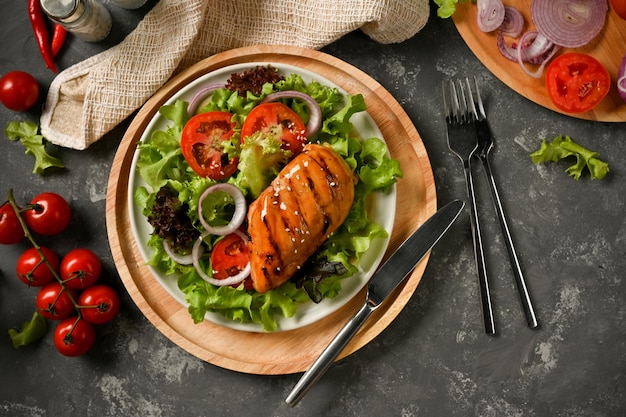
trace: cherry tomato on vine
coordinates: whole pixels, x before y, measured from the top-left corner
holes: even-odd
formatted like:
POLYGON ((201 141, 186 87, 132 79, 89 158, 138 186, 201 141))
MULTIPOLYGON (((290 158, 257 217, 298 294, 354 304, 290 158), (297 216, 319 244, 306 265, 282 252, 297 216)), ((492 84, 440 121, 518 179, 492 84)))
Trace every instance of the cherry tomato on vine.
MULTIPOLYGON (((249 252, 247 246, 240 236, 234 233, 227 235, 217 242, 214 247, 211 254, 211 265, 213 277, 221 280, 237 274, 243 270, 249 262, 249 252)), ((251 279, 249 277, 244 280, 244 288, 247 290, 253 288, 251 279)))
POLYGON ((82 355, 89 351, 95 342, 96 334, 94 327, 84 319, 80 319, 76 316, 71 316, 62 320, 57 326, 54 332, 54 344, 57 350, 63 355, 73 357, 82 355))
POLYGON ((73 314, 76 314, 76 309, 72 300, 72 299, 76 300, 76 293, 71 289, 65 288, 58 282, 52 282, 42 287, 36 297, 36 307, 40 314, 46 318, 53 320, 61 320, 73 314))
POLYGON ((5 203, 0 208, 0 244, 8 244, 6 245, 15 244, 21 242, 25 237, 24 231, 15 212, 9 203, 5 203))
POLYGON ((101 262, 97 255, 90 250, 85 248, 77 248, 67 253, 61 261, 60 268, 60 276, 67 287, 74 289, 84 289, 91 286, 98 281, 101 274, 102 267, 101 262))
POLYGON ((40 89, 37 80, 31 75, 22 71, 11 71, 0 77, 0 101, 5 106, 11 110, 21 112, 28 110, 36 103, 39 97, 40 89))
POLYGON ((181 151, 186 160, 197 175, 215 180, 225 179, 233 174, 237 170, 238 158, 230 159, 224 151, 223 142, 229 140, 233 134, 236 125, 232 120, 232 114, 220 111, 212 111, 198 114, 192 117, 185 125, 181 136, 181 151))
POLYGON ((24 211, 23 216, 26 223, 29 228, 39 234, 44 235, 54 235, 60 233, 69 225, 71 218, 71 209, 68 203, 61 195, 51 192, 46 192, 38 195, 29 203, 34 207, 24 211))
POLYGON ((111 287, 100 284, 85 289, 81 294, 78 300, 78 304, 81 309, 81 313, 84 319, 90 323, 99 325, 107 323, 114 319, 119 311, 120 305, 120 300, 117 294, 111 287))
POLYGON ((282 149, 291 150, 294 156, 300 153, 307 140, 305 125, 297 114, 287 106, 279 102, 272 102, 258 105, 252 109, 246 118, 242 127, 241 134, 242 140, 245 141, 245 138, 259 131, 274 135, 281 139, 283 143, 282 149))
MULTIPOLYGON (((55 278, 54 274, 46 264, 37 250, 33 246, 23 252, 18 259, 16 267, 16 273, 20 280, 30 286, 35 287, 40 287, 54 280, 55 278)), ((52 250, 46 247, 40 247, 43 254, 48 261, 56 273, 59 269, 59 258, 52 250)))
POLYGON ((570 52, 559 56, 550 63, 547 69, 545 78, 549 96, 554 105, 561 110, 568 113, 579 113, 589 111, 604 99, 611 87, 611 78, 605 67, 598 61, 589 55, 576 52, 570 52))

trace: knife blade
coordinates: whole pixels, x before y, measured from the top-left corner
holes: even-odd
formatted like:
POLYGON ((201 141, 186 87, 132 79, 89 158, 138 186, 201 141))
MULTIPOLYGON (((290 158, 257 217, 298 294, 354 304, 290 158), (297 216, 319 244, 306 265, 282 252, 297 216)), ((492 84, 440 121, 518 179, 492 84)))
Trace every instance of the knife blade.
POLYGON ((333 362, 363 325, 367 319, 400 284, 405 280, 417 265, 443 236, 458 217, 464 207, 465 203, 455 199, 439 210, 407 238, 383 265, 372 277, 367 286, 367 300, 355 315, 339 332, 309 369, 303 375, 293 388, 285 401, 290 406, 295 406, 330 367, 333 362))

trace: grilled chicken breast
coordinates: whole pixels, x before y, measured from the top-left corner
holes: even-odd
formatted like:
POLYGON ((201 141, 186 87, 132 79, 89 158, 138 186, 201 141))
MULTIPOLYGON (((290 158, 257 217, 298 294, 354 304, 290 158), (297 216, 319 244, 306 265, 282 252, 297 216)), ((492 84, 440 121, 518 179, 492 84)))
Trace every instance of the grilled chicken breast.
POLYGON ((346 162, 331 147, 314 144, 307 144, 299 155, 286 165, 270 185, 249 207, 248 216, 248 224, 251 276, 254 287, 257 292, 263 293, 280 285, 289 280, 304 263, 345 220, 354 200, 354 176, 346 162))

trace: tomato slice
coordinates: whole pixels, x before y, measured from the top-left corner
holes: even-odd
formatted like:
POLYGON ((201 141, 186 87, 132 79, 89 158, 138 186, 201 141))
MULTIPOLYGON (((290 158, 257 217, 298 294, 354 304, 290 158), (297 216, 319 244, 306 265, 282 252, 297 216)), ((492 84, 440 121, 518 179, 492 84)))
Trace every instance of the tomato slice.
POLYGON ((290 150, 294 156, 300 153, 307 140, 306 135, 306 129, 304 123, 296 113, 287 106, 279 102, 262 103, 251 110, 246 118, 242 127, 241 134, 243 141, 247 137, 259 131, 279 137, 283 143, 283 149, 290 150))
MULTIPOLYGON (((239 234, 235 233, 227 235, 217 242, 212 251, 211 258, 212 274, 215 279, 224 279, 237 274, 243 270, 249 262, 249 252, 248 247, 239 234)), ((252 283, 249 277, 244 280, 245 290, 252 289, 252 283)))
POLYGON ((567 113, 579 113, 589 111, 603 100, 610 90, 611 82, 610 75, 604 66, 594 58, 586 54, 575 52, 571 52, 559 56, 550 63, 546 72, 546 84, 549 96, 556 107, 567 113))
POLYGON ((229 139, 233 135, 236 124, 232 121, 232 114, 220 111, 212 111, 198 114, 192 117, 184 126, 181 138, 181 149, 183 155, 196 174, 202 177, 208 177, 214 180, 221 180, 229 177, 237 170, 238 158, 230 159, 223 149, 223 142, 229 139))

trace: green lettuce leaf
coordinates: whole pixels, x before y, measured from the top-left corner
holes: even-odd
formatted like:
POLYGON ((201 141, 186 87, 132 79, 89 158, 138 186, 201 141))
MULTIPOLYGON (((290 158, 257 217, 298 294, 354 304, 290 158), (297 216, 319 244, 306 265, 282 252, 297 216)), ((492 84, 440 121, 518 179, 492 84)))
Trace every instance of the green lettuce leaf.
MULTIPOLYGON (((456 10, 457 3, 464 3, 470 0, 434 0, 434 3, 438 6, 437 13, 438 17, 443 18, 448 18, 452 16, 456 10)), ((471 0, 473 4, 477 0, 471 0)))
POLYGON ((30 321, 25 321, 20 328, 12 328, 8 330, 14 348, 18 348, 35 342, 43 338, 47 331, 47 324, 46 319, 37 312, 35 312, 30 321))
POLYGON ((64 168, 64 164, 61 159, 55 157, 48 154, 45 148, 45 140, 43 136, 38 134, 39 128, 35 123, 23 121, 25 122, 12 121, 5 127, 5 134, 10 140, 15 141, 19 140, 26 149, 25 154, 32 155, 35 159, 35 164, 32 172, 38 174, 43 174, 49 168, 53 167, 64 168))
POLYGON ((576 162, 567 168, 566 172, 576 180, 580 178, 585 168, 589 171, 591 179, 601 179, 605 177, 610 170, 608 163, 599 159, 599 153, 590 150, 576 143, 568 136, 565 135, 555 137, 552 142, 547 142, 544 138, 539 149, 530 155, 533 162, 536 164, 548 162, 557 162, 570 156, 576 158, 576 162))

